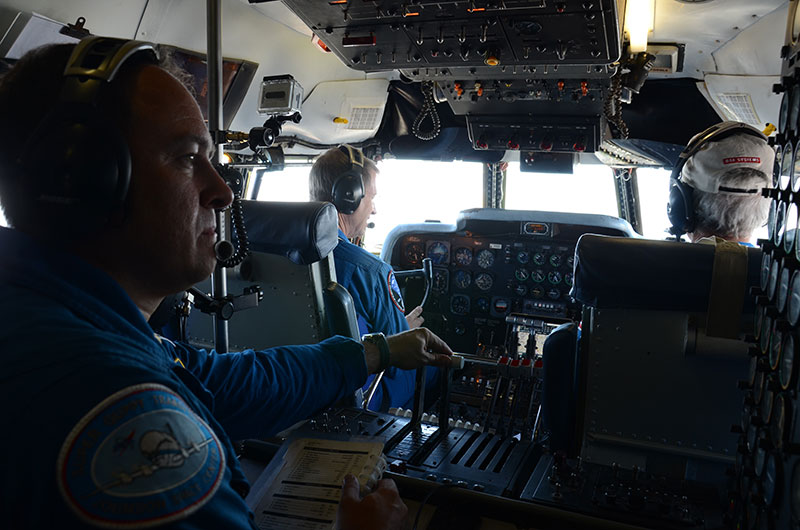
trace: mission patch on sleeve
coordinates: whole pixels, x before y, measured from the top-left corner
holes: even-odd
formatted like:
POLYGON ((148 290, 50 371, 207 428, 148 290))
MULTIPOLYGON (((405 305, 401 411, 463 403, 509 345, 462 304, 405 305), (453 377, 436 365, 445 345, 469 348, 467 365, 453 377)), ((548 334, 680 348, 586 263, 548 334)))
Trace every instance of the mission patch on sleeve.
POLYGON ((191 410, 184 400, 171 389, 159 384, 141 384, 128 387, 108 397, 84 416, 68 435, 61 449, 57 465, 57 481, 65 501, 80 518, 90 524, 107 528, 139 528, 160 525, 186 517, 201 507, 213 496, 220 484, 225 470, 225 457, 222 445, 213 430, 191 410))
POLYGON ((397 282, 393 271, 390 270, 388 274, 387 281, 388 286, 391 299, 395 306, 404 314, 405 310, 404 304, 399 286, 397 282))

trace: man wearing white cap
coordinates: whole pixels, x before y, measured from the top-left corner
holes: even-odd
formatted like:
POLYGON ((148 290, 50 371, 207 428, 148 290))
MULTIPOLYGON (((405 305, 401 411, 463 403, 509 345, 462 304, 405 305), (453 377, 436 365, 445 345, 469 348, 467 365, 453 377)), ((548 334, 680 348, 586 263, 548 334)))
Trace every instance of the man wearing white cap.
POLYGON ((764 224, 768 214, 770 201, 762 196, 761 189, 771 185, 774 166, 775 153, 764 134, 747 124, 736 122, 722 122, 694 136, 682 153, 672 175, 673 182, 668 207, 668 215, 672 224, 671 232, 677 236, 686 233, 692 242, 707 237, 716 236, 729 241, 750 242, 755 229, 764 224))

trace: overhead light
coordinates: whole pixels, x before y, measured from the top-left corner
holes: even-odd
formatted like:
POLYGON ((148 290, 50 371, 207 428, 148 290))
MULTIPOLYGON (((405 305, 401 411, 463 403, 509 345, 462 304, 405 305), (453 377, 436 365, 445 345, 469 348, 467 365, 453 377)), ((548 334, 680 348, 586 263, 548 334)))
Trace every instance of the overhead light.
POLYGON ((648 33, 654 28, 654 6, 655 0, 627 0, 626 4, 625 19, 625 28, 629 37, 629 50, 631 54, 634 54, 646 51, 647 47, 648 33))

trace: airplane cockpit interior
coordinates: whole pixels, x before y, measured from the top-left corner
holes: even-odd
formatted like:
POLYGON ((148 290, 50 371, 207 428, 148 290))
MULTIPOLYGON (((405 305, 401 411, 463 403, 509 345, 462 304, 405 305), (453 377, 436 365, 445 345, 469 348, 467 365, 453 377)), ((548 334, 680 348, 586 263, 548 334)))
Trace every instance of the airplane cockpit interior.
MULTIPOLYGON (((382 406, 371 399, 383 376, 364 389, 269 439, 236 440, 238 457, 252 487, 246 501, 259 528, 334 528, 311 500, 265 509, 302 440, 378 444, 381 476, 394 480, 409 511, 405 529, 651 528, 670 529, 800 529, 800 371, 794 361, 800 337, 800 0, 149 0, 136 2, 0 0, 0 74, 37 45, 99 35, 150 41, 187 73, 220 156, 218 171, 236 195, 232 207, 217 213, 219 264, 212 277, 164 301, 150 323, 160 334, 220 353, 314 343, 335 335, 361 339, 352 293, 338 283, 333 251, 340 242, 338 210, 331 202, 307 201, 308 172, 316 157, 345 143, 359 149, 381 169, 395 161, 473 165, 480 202, 459 202, 463 188, 454 186, 438 195, 460 205, 456 215, 419 218, 414 200, 400 206, 406 217, 388 227, 371 252, 392 267, 405 313, 420 305, 426 326, 455 352, 450 368, 438 368, 435 385, 425 385, 431 368, 418 369, 408 406, 382 406), (758 192, 770 201, 769 218, 751 246, 725 242, 689 243, 680 227, 645 237, 644 226, 652 216, 639 191, 651 172, 673 170, 693 135, 723 121, 743 122, 763 132, 776 154, 771 183, 758 192), (539 174, 570 175, 579 168, 609 171, 616 214, 530 207, 507 209, 505 204, 546 204, 549 189, 534 185, 539 174), (305 196, 295 200, 274 200, 295 171, 305 196), (534 184, 515 198, 508 183, 509 167, 534 184)), ((413 195, 430 198, 437 174, 429 173, 413 195)), ((667 211, 667 178, 659 207, 667 211)), ((565 189, 559 193, 576 196, 586 190, 565 189)), ((400 199, 381 191, 385 204, 400 199)))

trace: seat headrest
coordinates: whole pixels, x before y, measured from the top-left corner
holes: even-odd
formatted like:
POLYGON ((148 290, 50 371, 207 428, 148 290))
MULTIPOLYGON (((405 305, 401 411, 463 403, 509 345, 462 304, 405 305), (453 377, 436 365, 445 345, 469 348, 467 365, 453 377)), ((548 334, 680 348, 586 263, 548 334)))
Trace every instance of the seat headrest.
MULTIPOLYGON (((715 245, 611 237, 588 234, 580 238, 576 247, 574 283, 570 294, 581 303, 596 308, 621 308, 694 312, 705 312, 708 307, 715 253, 715 245)), ((749 288, 758 285, 761 256, 761 248, 747 248, 747 284, 741 287, 745 292, 746 307, 750 299, 749 288)))
POLYGON ((306 265, 316 262, 327 256, 338 244, 338 218, 336 208, 329 202, 286 202, 242 201, 244 221, 251 250, 258 252, 281 255, 297 264, 306 265))

